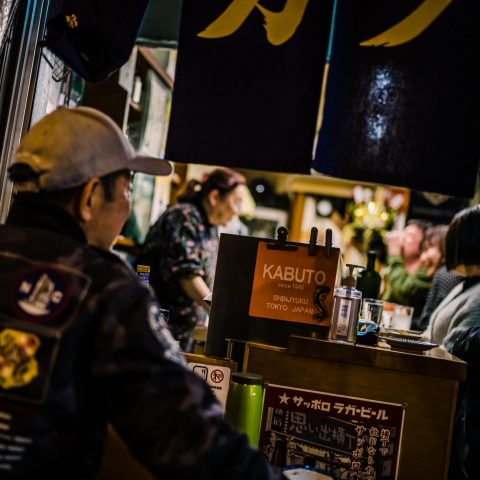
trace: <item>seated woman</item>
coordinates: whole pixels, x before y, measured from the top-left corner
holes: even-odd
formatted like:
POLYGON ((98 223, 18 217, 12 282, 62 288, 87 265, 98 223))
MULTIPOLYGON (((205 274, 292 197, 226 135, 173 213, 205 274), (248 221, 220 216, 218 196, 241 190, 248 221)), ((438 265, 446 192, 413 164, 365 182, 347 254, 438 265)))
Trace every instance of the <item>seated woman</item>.
POLYGON ((423 334, 424 339, 436 343, 449 352, 468 362, 467 378, 460 388, 457 406, 457 414, 455 420, 449 480, 477 479, 480 471, 480 205, 475 205, 458 213, 451 222, 446 239, 446 267, 464 278, 440 304, 431 316, 427 330, 423 334))
POLYGON ((402 232, 389 232, 385 237, 388 255, 387 266, 383 275, 384 289, 381 300, 391 303, 395 303, 414 307, 413 322, 415 324, 422 311, 432 279, 420 259, 425 233, 430 224, 420 220, 411 219, 402 232))
POLYGON ((423 250, 420 257, 422 264, 426 267, 428 276, 433 276, 432 284, 428 291, 426 300, 421 314, 412 325, 412 329, 423 331, 427 328, 431 314, 456 285, 462 281, 461 277, 447 270, 445 264, 445 242, 448 229, 448 225, 437 225, 427 229, 423 244, 423 250))

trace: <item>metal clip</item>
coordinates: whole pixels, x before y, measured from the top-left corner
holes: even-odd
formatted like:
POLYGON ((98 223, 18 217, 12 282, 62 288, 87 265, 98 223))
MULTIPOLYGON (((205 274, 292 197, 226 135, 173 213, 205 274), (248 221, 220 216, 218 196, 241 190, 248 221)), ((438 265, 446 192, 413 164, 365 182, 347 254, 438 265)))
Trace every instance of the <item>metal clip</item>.
POLYGON ((316 253, 317 240, 318 234, 318 230, 316 227, 312 227, 311 230, 309 245, 308 250, 308 255, 313 257, 316 253))
POLYGON ((326 257, 328 258, 331 256, 333 244, 332 237, 332 230, 330 229, 326 229, 325 240, 326 253, 326 257))
POLYGON ((267 245, 267 249, 274 250, 297 251, 297 247, 294 245, 287 245, 288 233, 288 229, 284 226, 282 226, 277 229, 277 239, 276 243, 270 243, 267 245))

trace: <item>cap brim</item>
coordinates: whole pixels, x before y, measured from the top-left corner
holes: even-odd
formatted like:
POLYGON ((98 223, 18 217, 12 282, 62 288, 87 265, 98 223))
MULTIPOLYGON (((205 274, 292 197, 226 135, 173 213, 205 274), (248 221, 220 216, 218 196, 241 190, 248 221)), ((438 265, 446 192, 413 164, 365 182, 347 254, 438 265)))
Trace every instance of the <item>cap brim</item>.
POLYGON ((129 168, 134 171, 157 176, 166 176, 171 174, 173 169, 171 163, 166 160, 153 157, 145 156, 139 156, 137 155, 128 165, 129 168))

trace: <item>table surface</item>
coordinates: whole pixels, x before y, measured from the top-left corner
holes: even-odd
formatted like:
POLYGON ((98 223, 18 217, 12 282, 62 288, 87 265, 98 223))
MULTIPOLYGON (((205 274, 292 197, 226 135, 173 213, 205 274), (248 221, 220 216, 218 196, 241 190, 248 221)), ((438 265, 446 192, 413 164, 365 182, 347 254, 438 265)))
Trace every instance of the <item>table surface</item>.
POLYGON ((441 348, 436 348, 423 352, 410 352, 371 346, 340 343, 332 341, 292 335, 286 350, 289 354, 306 356, 314 358, 358 365, 367 366, 423 375, 428 376, 446 378, 454 380, 465 380, 467 364, 459 358, 453 356, 441 348))

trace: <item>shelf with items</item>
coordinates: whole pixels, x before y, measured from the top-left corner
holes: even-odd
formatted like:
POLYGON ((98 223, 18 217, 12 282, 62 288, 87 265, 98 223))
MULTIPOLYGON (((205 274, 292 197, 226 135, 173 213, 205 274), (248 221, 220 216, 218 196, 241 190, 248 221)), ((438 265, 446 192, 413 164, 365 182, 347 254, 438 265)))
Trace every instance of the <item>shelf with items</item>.
MULTIPOLYGON (((112 118, 124 131, 135 150, 143 155, 163 158, 166 138, 173 83, 171 73, 175 55, 172 50, 135 47, 132 52, 129 61, 117 72, 102 82, 86 84, 83 104, 101 110, 112 118)), ((135 175, 132 196, 132 213, 122 233, 137 245, 142 242, 150 225, 168 204, 170 193, 170 177, 156 177, 138 173, 135 175)))

